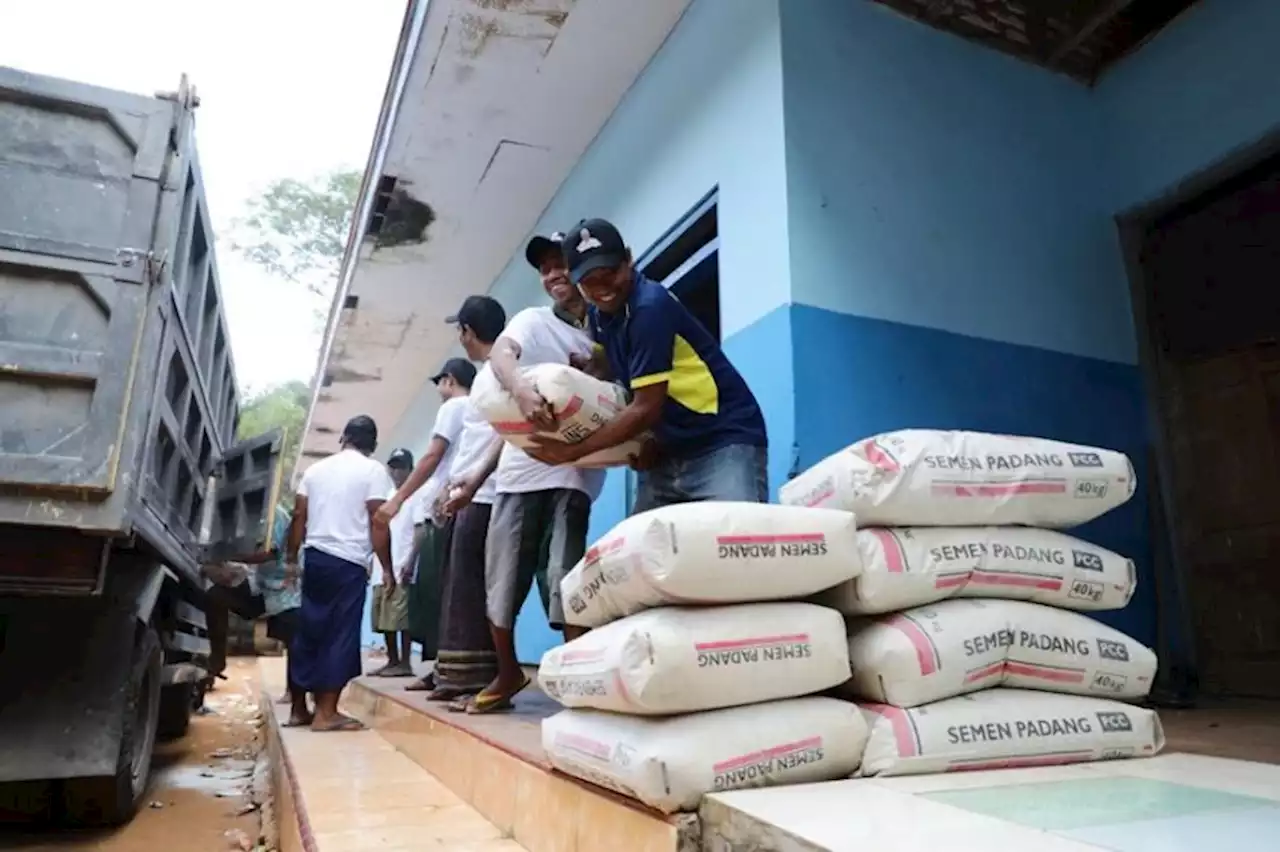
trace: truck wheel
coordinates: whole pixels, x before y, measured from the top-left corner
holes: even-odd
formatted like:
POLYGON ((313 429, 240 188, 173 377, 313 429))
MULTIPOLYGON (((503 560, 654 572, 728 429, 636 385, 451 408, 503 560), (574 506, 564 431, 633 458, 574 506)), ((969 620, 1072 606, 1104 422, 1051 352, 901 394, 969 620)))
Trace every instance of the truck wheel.
POLYGON ((162 741, 174 740, 183 737, 187 732, 192 713, 195 690, 192 683, 178 683, 161 688, 157 728, 157 738, 162 741))
POLYGON ((163 656, 161 645, 154 628, 147 628, 136 644, 129 679, 124 689, 123 726, 120 740, 116 774, 108 778, 71 779, 63 782, 63 815, 66 820, 76 825, 107 826, 123 824, 134 816, 148 787, 152 756, 156 739, 161 691, 160 685, 163 656))

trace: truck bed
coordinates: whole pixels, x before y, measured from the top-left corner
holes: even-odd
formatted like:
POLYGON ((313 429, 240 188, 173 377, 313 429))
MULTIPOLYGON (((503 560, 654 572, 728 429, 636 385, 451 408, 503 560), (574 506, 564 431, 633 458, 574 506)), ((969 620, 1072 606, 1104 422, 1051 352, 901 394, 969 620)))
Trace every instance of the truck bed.
MULTIPOLYGON (((170 96, 146 97, 0 68, 0 412, 0 538, 57 541, 78 554, 131 535, 181 573, 194 575, 202 520, 211 512, 216 537, 259 537, 254 511, 262 513, 265 491, 273 460, 262 445, 241 456, 231 475, 242 481, 235 489, 220 488, 217 509, 211 508, 210 477, 232 448, 238 417, 237 388, 213 249, 214 242, 194 140, 194 95, 185 88, 170 96)), ((22 586, 21 568, 4 567, 0 589, 22 586)), ((62 583, 86 584, 89 578, 66 576, 62 583)))

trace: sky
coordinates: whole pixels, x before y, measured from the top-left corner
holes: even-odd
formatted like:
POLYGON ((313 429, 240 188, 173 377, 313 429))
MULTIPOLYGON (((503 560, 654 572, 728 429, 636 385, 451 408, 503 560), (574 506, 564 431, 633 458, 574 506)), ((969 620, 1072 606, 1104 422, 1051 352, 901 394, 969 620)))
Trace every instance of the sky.
MULTIPOLYGON (((245 204, 276 178, 307 179, 340 168, 364 169, 385 90, 405 5, 403 0, 67 0, 46 4, 1 0, 0 65, 143 94, 175 90, 184 71, 197 89, 196 138, 215 234, 229 234, 230 221, 243 214, 245 204)), ((311 381, 323 332, 302 292, 291 283, 271 277, 221 245, 216 257, 241 393, 252 393, 288 380, 311 381)))

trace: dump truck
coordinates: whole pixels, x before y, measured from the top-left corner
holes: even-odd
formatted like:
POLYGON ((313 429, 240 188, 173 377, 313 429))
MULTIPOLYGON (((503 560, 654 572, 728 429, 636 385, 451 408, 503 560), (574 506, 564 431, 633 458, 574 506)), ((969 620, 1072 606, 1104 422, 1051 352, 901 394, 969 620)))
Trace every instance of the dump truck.
POLYGON ((210 585, 201 566, 262 548, 277 495, 283 435, 279 431, 236 443, 239 397, 194 133, 197 98, 184 77, 178 91, 149 97, 0 68, 0 783, 33 782, 51 809, 80 824, 116 824, 130 819, 146 792, 154 743, 183 733, 208 677, 210 585))

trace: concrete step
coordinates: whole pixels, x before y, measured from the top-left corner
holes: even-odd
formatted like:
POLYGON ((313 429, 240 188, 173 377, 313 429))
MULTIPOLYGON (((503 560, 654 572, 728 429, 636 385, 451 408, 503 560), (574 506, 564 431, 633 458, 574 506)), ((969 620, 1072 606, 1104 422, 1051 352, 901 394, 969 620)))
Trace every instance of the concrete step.
POLYGON ((495 825, 423 767, 405 755, 376 731, 321 733, 284 727, 289 710, 273 701, 283 690, 284 676, 283 659, 261 659, 264 692, 262 697, 267 743, 273 768, 274 818, 279 830, 281 852, 496 852, 528 852, 510 836, 510 831, 495 825))
POLYGON ((555 772, 545 760, 540 740, 540 721, 560 708, 533 686, 517 697, 512 712, 480 716, 451 713, 442 705, 426 702, 422 693, 405 692, 403 679, 361 678, 349 686, 346 702, 349 712, 365 721, 394 747, 439 780, 446 787, 530 852, 692 852, 701 849, 697 818, 693 815, 665 816, 618 795, 555 772))

